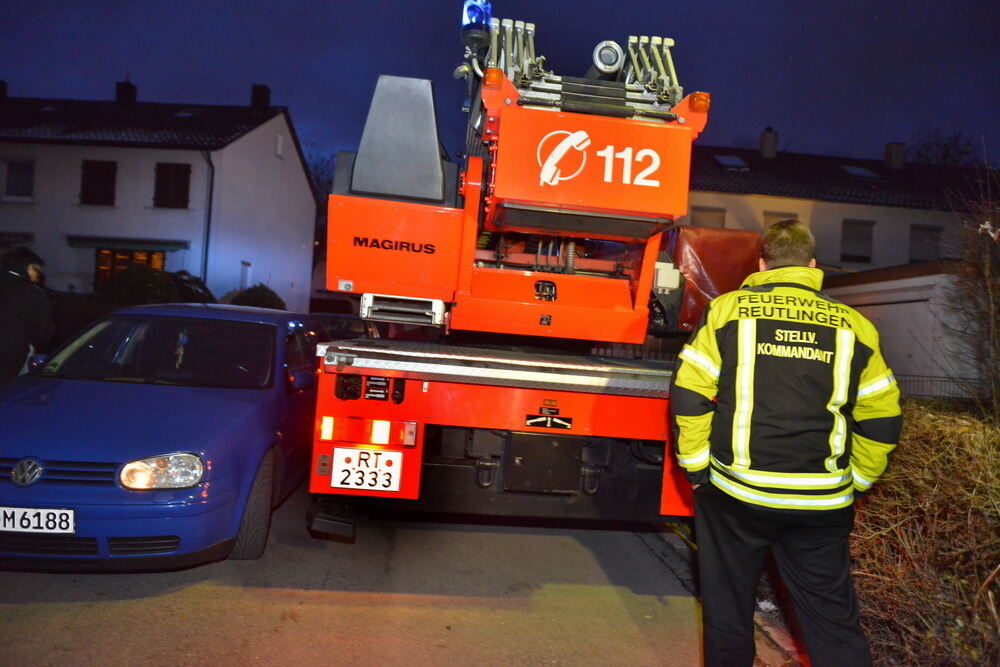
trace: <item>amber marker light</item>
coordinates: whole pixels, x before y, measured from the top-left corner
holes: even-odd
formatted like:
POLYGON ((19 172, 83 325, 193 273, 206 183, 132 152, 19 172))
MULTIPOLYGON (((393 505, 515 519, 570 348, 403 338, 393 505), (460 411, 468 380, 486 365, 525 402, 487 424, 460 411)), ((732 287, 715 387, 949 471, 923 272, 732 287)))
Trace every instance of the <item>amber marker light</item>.
POLYGON ((497 68, 488 68, 485 72, 483 78, 483 87, 490 89, 500 89, 504 75, 502 70, 497 68))
POLYGON ((711 105, 711 95, 707 92, 700 91, 692 93, 689 106, 690 109, 695 112, 707 112, 711 105))

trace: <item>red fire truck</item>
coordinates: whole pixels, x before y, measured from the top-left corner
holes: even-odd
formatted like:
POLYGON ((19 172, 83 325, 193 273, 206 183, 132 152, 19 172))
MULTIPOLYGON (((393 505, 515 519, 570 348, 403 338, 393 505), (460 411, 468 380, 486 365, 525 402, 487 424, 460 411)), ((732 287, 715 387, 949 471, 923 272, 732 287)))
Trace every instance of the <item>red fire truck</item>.
POLYGON ((702 91, 684 95, 671 58, 671 38, 631 35, 623 46, 609 40, 597 44, 587 76, 572 77, 549 71, 536 51, 534 24, 485 16, 481 2, 466 2, 465 58, 455 75, 468 85, 468 139, 462 167, 441 153, 430 80, 380 76, 357 153, 340 153, 328 206, 327 289, 356 297, 361 317, 434 333, 413 339, 383 338, 327 342, 320 346, 317 411, 310 477, 310 529, 352 537, 357 506, 464 514, 651 522, 692 513, 689 488, 671 457, 668 409, 671 368, 666 353, 682 344, 709 298, 733 287, 756 267, 756 233, 675 227, 687 210, 691 144, 705 126, 711 97, 702 91))

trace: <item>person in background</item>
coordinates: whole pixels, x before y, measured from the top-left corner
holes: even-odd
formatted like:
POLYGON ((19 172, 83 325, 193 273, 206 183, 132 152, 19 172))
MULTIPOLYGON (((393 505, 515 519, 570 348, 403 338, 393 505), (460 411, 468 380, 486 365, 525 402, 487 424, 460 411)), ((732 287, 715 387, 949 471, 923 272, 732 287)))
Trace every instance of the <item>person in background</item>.
POLYGON ((49 341, 54 332, 52 310, 48 296, 41 286, 44 279, 44 261, 35 253, 24 246, 6 251, 0 263, 0 382, 6 381, 25 371, 27 361, 33 350, 49 341))
POLYGON ((753 618, 758 580, 768 550, 772 551, 795 608, 812 666, 871 665, 870 652, 859 622, 859 606, 851 578, 848 539, 854 525, 854 499, 868 490, 883 473, 902 426, 898 387, 881 354, 877 329, 860 313, 820 292, 823 274, 815 265, 813 236, 806 225, 793 219, 772 224, 763 235, 759 272, 750 275, 741 288, 713 299, 680 356, 671 394, 677 456, 695 490, 695 523, 702 605, 705 665, 751 666, 755 657, 753 618))

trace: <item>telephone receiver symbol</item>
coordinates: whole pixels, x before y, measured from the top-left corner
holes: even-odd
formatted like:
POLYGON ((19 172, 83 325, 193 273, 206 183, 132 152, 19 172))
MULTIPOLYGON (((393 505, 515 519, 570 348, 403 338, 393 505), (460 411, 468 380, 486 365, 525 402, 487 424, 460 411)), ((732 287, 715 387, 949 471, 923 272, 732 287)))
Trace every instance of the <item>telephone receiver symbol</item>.
POLYGON ((560 161, 571 148, 582 151, 590 145, 590 138, 585 130, 578 130, 565 137, 550 153, 542 166, 540 174, 540 184, 556 185, 560 179, 560 171, 557 165, 560 161))

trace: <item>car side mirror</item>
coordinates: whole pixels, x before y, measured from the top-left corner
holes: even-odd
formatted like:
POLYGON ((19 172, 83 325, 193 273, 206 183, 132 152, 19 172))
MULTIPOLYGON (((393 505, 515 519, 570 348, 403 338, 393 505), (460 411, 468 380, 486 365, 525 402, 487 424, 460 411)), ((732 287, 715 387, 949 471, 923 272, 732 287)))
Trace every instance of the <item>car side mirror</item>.
POLYGON ((28 372, 36 372, 49 360, 49 355, 45 354, 37 354, 31 356, 28 361, 28 372))
POLYGON ((294 370, 287 373, 288 385, 291 390, 300 391, 310 388, 315 385, 316 378, 314 370, 294 370))

